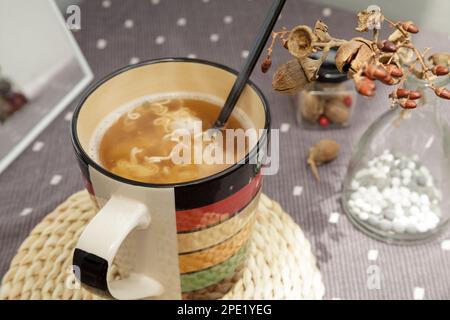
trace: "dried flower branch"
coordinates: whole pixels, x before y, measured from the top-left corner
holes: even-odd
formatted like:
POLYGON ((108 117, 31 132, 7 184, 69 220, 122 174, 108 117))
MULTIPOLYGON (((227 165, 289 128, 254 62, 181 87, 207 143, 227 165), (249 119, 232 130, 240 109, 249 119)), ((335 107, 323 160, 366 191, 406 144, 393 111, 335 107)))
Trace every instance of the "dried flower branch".
POLYGON ((348 40, 336 39, 329 34, 327 25, 318 19, 313 29, 304 25, 297 26, 291 30, 284 28, 279 32, 274 32, 267 57, 262 66, 263 72, 267 72, 271 66, 273 50, 276 40, 280 39, 283 47, 288 49, 294 59, 280 66, 275 73, 272 82, 274 90, 283 93, 294 93, 305 89, 316 80, 318 71, 328 54, 330 48, 337 48, 335 62, 338 69, 354 81, 356 90, 361 94, 367 96, 376 95, 376 80, 387 85, 398 85, 389 96, 393 104, 397 103, 405 109, 411 109, 417 106, 416 100, 422 96, 419 92, 402 88, 404 81, 411 75, 425 81, 438 97, 445 99, 450 99, 450 91, 443 87, 434 87, 435 77, 448 76, 450 65, 450 53, 436 53, 426 58, 428 48, 423 53, 417 49, 412 41, 411 35, 419 32, 419 28, 412 21, 393 21, 384 16, 380 8, 376 6, 369 6, 367 10, 358 13, 358 25, 356 30, 360 32, 372 32, 371 39, 359 37, 348 40), (385 21, 394 30, 387 39, 379 39, 379 32, 385 21), (319 59, 315 60, 310 57, 314 52, 322 52, 319 59))

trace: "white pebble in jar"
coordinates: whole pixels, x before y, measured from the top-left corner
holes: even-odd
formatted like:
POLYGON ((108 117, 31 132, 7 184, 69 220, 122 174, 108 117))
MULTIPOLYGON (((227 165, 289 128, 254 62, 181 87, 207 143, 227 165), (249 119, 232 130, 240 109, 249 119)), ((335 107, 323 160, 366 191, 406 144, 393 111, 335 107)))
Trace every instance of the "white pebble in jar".
POLYGON ((440 212, 441 192, 435 186, 433 177, 429 169, 419 162, 417 157, 410 158, 394 154, 386 149, 381 155, 368 161, 366 166, 356 172, 351 183, 350 199, 347 204, 349 210, 353 217, 385 233, 393 235, 407 234, 411 235, 429 232, 436 228, 441 221, 440 212))

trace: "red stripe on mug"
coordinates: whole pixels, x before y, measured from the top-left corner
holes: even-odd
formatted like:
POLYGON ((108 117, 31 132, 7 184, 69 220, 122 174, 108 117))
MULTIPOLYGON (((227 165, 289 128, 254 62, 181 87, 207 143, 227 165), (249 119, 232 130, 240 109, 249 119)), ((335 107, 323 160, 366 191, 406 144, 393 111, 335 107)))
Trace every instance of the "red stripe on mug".
POLYGON ((252 181, 240 190, 225 199, 203 207, 188 210, 176 211, 177 229, 178 232, 186 232, 201 229, 218 223, 226 220, 244 208, 255 196, 259 190, 261 185, 261 174, 257 174, 252 181))

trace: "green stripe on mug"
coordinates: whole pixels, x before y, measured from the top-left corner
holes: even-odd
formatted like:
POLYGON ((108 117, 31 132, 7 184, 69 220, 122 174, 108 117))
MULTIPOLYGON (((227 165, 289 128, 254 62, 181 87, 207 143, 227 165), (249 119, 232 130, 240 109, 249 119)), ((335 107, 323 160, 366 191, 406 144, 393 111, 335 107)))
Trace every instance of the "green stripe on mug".
POLYGON ((188 292, 197 290, 205 288, 211 285, 216 284, 222 280, 233 274, 237 268, 244 260, 248 251, 249 244, 247 243, 233 256, 229 259, 221 264, 215 266, 211 268, 196 272, 181 275, 181 286, 182 292, 188 292))

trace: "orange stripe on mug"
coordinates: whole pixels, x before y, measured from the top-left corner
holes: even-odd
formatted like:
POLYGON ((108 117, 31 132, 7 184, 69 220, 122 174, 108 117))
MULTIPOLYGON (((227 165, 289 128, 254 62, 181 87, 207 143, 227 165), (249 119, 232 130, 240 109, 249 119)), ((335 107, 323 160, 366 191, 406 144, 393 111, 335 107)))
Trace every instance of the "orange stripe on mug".
POLYGON ((187 253, 204 249, 218 244, 235 235, 253 216, 256 211, 260 194, 259 192, 250 203, 243 210, 224 222, 209 228, 190 233, 178 233, 178 247, 179 253, 187 253))
POLYGON ((200 229, 227 219, 235 213, 239 211, 250 202, 260 189, 261 185, 261 174, 257 174, 252 181, 240 190, 225 199, 203 207, 188 210, 178 211, 176 212, 177 222, 177 232, 183 232, 192 231, 200 229))
POLYGON ((193 253, 179 255, 180 274, 195 272, 215 266, 227 260, 235 254, 249 238, 253 225, 254 219, 251 220, 241 231, 231 238, 223 242, 218 245, 205 250, 200 251, 193 253))

